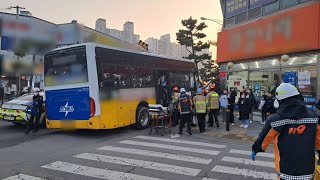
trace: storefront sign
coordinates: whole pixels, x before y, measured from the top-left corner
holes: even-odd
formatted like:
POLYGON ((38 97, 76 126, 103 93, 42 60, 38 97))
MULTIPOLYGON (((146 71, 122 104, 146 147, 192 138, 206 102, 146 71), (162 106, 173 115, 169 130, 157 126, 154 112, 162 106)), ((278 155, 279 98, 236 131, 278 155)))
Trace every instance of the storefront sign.
POLYGON ((220 77, 221 79, 225 79, 227 75, 227 73, 225 72, 220 72, 220 77))
POLYGON ((296 72, 285 72, 284 75, 284 81, 285 83, 289 83, 293 85, 296 85, 296 72))
POLYGON ((249 0, 250 4, 249 6, 250 8, 251 9, 262 6, 264 5, 272 2, 276 0, 249 0))
POLYGON ((226 4, 225 15, 226 18, 234 16, 243 12, 247 11, 248 7, 248 0, 226 0, 226 4))
POLYGON ((222 32, 218 33, 217 50, 217 62, 224 62, 237 61, 269 56, 278 55, 289 53, 313 50, 320 48, 319 37, 319 23, 320 3, 314 3, 304 7, 294 8, 285 12, 268 17, 263 18, 254 22, 228 29, 224 29, 222 32))
POLYGON ((311 81, 311 75, 309 71, 304 71, 302 72, 298 72, 298 85, 309 85, 311 84, 310 79, 311 81))

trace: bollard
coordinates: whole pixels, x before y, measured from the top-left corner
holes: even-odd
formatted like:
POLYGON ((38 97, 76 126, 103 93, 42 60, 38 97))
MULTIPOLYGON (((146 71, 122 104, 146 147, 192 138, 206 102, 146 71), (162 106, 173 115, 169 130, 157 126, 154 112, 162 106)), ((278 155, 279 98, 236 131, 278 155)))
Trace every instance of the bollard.
POLYGON ((226 131, 230 131, 230 110, 228 109, 226 109, 226 131))

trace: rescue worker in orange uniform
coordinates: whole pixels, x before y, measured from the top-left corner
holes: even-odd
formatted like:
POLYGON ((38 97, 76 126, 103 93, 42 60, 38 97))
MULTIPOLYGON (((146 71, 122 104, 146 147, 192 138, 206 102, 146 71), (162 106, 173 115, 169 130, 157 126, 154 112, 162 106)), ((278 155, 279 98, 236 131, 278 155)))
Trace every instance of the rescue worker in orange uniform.
POLYGON ((173 115, 173 125, 174 127, 179 124, 179 108, 177 106, 179 99, 180 95, 179 90, 179 88, 175 86, 173 89, 172 99, 172 103, 174 108, 173 115))
POLYGON ((257 140, 252 147, 252 160, 254 160, 257 153, 266 151, 269 144, 273 142, 274 146, 275 160, 275 166, 279 176, 278 178, 282 180, 310 180, 314 178, 315 164, 315 150, 320 151, 320 128, 317 115, 310 112, 307 108, 303 98, 295 86, 288 83, 282 83, 276 90, 276 99, 274 105, 277 109, 278 112, 268 117, 265 125, 257 140))

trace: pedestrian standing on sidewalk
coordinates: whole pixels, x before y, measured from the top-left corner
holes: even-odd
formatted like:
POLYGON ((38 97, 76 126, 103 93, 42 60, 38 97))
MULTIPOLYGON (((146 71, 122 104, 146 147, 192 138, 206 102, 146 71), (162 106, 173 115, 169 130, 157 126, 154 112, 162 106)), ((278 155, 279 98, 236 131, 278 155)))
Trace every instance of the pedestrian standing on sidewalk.
POLYGON ((315 166, 315 150, 320 154, 320 127, 317 115, 309 111, 308 110, 302 96, 299 92, 296 87, 288 83, 282 83, 276 90, 276 100, 274 104, 278 108, 277 113, 268 117, 265 125, 257 140, 253 145, 251 158, 254 160, 257 153, 266 151, 270 143, 274 142, 275 164, 276 170, 280 180, 311 180, 314 178, 315 166))
POLYGON ((226 121, 226 112, 228 108, 229 103, 228 102, 228 94, 227 90, 224 90, 219 99, 219 101, 221 109, 222 119, 222 123, 225 123, 226 121))
POLYGON ((197 95, 193 97, 193 101, 195 108, 195 112, 197 116, 198 124, 200 132, 200 133, 204 133, 205 131, 205 125, 206 107, 206 99, 204 95, 203 94, 202 88, 199 88, 197 91, 197 95))
POLYGON ((256 106, 256 100, 254 95, 251 89, 250 89, 248 90, 247 91, 247 95, 249 99, 250 103, 250 123, 254 122, 253 121, 253 113, 256 106))
POLYGON ((266 118, 271 115, 276 113, 277 109, 274 107, 274 103, 276 99, 274 95, 274 93, 273 95, 271 91, 268 95, 264 108, 265 114, 266 117, 264 118, 266 118))
POLYGON ((266 118, 266 103, 268 99, 268 97, 265 93, 264 96, 263 94, 260 102, 259 107, 258 109, 261 110, 262 124, 265 124, 266 118))
POLYGON ((180 90, 180 94, 181 94, 179 98, 178 105, 178 106, 180 110, 180 114, 181 118, 179 128, 179 134, 182 134, 182 131, 185 124, 187 123, 187 133, 191 135, 192 135, 191 129, 192 113, 192 107, 193 105, 192 100, 190 96, 186 94, 186 90, 185 88, 181 88, 180 90))
POLYGON ((215 87, 214 85, 210 85, 210 92, 207 94, 206 101, 209 113, 209 127, 213 127, 214 122, 213 119, 214 118, 217 128, 219 127, 218 115, 219 107, 219 97, 218 93, 215 92, 215 87))
POLYGON ((239 106, 239 120, 243 123, 240 126, 240 127, 247 128, 249 127, 249 119, 251 108, 250 103, 250 99, 249 99, 246 91, 242 92, 238 102, 239 106))
POLYGON ((237 93, 236 90, 233 90, 229 93, 228 98, 228 104, 229 102, 228 108, 230 111, 229 116, 230 114, 230 122, 233 127, 234 123, 234 108, 236 100, 237 93))

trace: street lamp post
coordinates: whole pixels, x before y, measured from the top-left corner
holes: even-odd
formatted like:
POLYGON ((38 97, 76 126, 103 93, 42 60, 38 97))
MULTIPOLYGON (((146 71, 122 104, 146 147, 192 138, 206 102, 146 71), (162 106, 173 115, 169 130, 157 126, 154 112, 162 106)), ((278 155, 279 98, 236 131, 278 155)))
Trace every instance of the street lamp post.
POLYGON ((282 81, 281 74, 281 70, 282 66, 281 68, 281 62, 286 62, 291 58, 289 56, 285 54, 286 55, 282 55, 280 59, 278 59, 279 63, 279 81, 280 85, 282 81))
POLYGON ((215 19, 210 19, 203 17, 199 18, 202 20, 208 20, 216 23, 220 25, 223 25, 222 21, 215 19))

